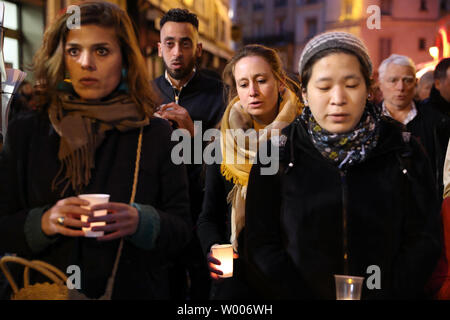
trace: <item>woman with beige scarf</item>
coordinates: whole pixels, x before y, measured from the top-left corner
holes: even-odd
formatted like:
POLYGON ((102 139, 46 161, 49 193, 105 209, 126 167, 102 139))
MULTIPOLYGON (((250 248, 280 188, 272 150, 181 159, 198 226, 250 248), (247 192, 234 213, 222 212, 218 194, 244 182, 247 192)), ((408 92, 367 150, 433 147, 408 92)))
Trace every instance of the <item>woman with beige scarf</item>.
POLYGON ((235 299, 256 298, 250 280, 246 275, 250 271, 245 263, 244 250, 245 201, 248 178, 258 146, 277 133, 295 119, 301 112, 301 104, 294 90, 296 84, 285 75, 278 54, 272 49, 259 45, 247 45, 235 54, 224 70, 224 80, 229 86, 228 99, 229 103, 221 122, 220 146, 222 163, 209 165, 206 171, 206 187, 203 209, 198 221, 198 232, 202 246, 207 257, 212 279, 219 280, 222 272, 215 267, 220 262, 210 254, 211 245, 231 243, 235 253, 233 278, 224 279, 214 282, 211 294, 211 299, 235 299))
POLYGON ((22 116, 10 123, 8 134, 0 159, 0 255, 9 252, 28 259, 44 260, 65 272, 70 265, 79 267, 81 279, 76 288, 90 298, 103 297, 108 279, 112 274, 115 281, 112 299, 168 299, 168 282, 165 270, 168 258, 177 254, 187 242, 190 234, 190 223, 187 178, 184 166, 174 165, 170 158, 172 146, 170 124, 165 120, 152 117, 156 100, 153 95, 146 72, 146 68, 130 18, 118 6, 105 2, 80 3, 81 26, 75 27, 69 23, 73 13, 65 12, 46 30, 42 47, 35 56, 35 78, 39 80, 40 106, 38 112, 22 116), (89 202, 76 197, 81 194, 101 193, 110 195, 109 203, 86 208, 89 202), (104 222, 105 226, 94 226, 91 231, 101 231, 105 235, 95 238, 87 237, 82 227, 90 227, 92 222, 104 222), (93 216, 94 210, 107 210, 108 214, 100 217, 93 216), (82 222, 81 215, 89 216, 88 222, 82 222))

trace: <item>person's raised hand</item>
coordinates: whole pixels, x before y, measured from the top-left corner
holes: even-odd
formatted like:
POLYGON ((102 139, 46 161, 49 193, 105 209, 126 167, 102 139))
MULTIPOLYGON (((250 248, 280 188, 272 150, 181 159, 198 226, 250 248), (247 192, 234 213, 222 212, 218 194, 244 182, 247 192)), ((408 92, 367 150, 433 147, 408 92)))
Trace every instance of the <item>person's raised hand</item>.
POLYGON ((159 110, 154 114, 160 117, 173 122, 177 122, 178 128, 189 130, 188 131, 192 138, 195 135, 194 124, 187 110, 183 107, 173 102, 161 106, 159 110))

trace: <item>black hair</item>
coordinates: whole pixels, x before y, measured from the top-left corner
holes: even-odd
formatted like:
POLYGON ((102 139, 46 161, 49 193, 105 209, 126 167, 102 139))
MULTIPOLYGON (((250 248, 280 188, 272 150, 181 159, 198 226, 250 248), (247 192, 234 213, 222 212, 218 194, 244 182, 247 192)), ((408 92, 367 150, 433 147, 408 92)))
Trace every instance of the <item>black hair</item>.
POLYGON ((446 78, 447 74, 447 70, 450 66, 450 58, 445 58, 441 60, 435 68, 434 73, 434 79, 444 80, 446 78))
POLYGON ((193 13, 189 12, 187 9, 175 8, 171 9, 161 18, 160 23, 160 29, 162 28, 165 23, 170 21, 173 22, 186 22, 192 24, 198 32, 198 28, 199 22, 197 16, 193 13))

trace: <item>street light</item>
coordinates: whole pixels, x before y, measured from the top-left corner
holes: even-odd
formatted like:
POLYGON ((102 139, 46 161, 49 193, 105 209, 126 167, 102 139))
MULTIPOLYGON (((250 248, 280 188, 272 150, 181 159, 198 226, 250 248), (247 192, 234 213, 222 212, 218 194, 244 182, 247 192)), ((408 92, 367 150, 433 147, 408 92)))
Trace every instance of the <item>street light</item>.
POLYGON ((429 51, 430 55, 432 56, 434 60, 438 60, 439 58, 439 48, 435 46, 431 47, 430 46, 429 51))

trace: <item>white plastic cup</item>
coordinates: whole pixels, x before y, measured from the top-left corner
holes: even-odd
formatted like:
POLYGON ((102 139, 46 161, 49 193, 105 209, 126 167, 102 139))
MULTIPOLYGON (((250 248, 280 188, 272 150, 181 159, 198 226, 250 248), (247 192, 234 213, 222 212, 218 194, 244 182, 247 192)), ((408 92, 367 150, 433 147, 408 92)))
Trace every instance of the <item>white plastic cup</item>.
POLYGON ((222 271, 224 275, 219 275, 220 278, 228 278, 233 276, 233 248, 231 244, 216 244, 211 247, 212 256, 217 259, 222 263, 216 266, 217 269, 222 271))
MULTIPOLYGON (((80 198, 89 201, 90 204, 87 206, 80 206, 83 208, 90 210, 91 206, 99 204, 108 203, 110 196, 109 194, 83 194, 77 196, 80 198)), ((89 227, 83 227, 82 230, 84 231, 85 237, 100 237, 104 235, 104 231, 92 231, 91 228, 97 226, 103 226, 107 223, 103 222, 92 222, 89 227)), ((98 210, 94 211, 94 217, 103 216, 107 214, 107 209, 103 210, 98 210)), ((87 222, 89 217, 85 215, 81 215, 81 222, 87 222)))
POLYGON ((336 300, 360 300, 362 288, 364 277, 351 276, 345 275, 334 275, 335 279, 336 291, 336 300))

